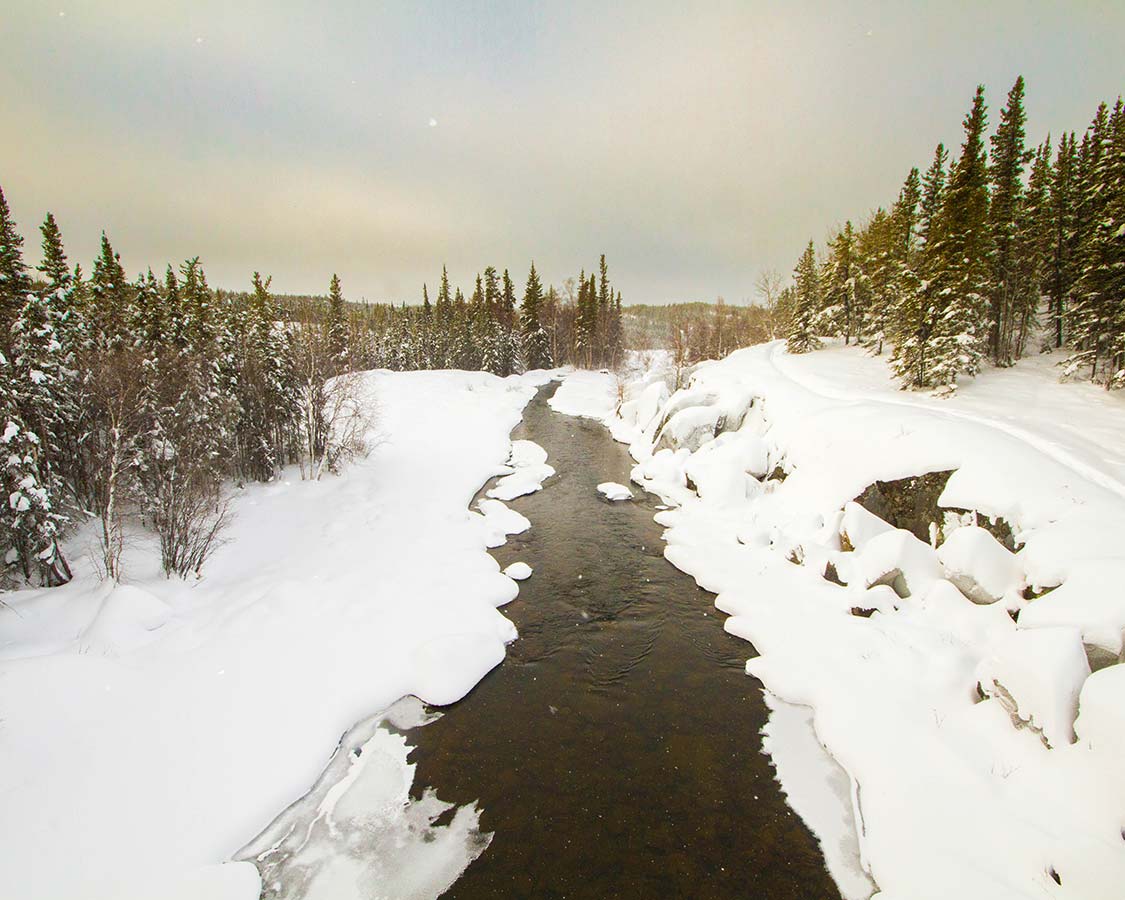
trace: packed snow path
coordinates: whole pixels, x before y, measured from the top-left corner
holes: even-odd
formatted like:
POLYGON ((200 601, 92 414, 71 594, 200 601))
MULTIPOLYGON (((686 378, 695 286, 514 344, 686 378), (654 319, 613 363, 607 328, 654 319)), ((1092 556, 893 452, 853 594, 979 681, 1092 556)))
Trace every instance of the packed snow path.
MULTIPOLYGON (((524 560, 535 570, 506 612, 521 633, 504 662, 434 724, 409 734, 417 767, 413 793, 432 786, 443 800, 459 804, 480 801, 482 830, 493 833, 491 844, 445 895, 457 898, 564 896, 574 898, 686 896, 798 898, 838 896, 814 839, 784 801, 758 734, 768 715, 758 683, 743 673, 747 645, 724 633, 712 599, 664 559, 660 528, 652 519, 659 501, 641 492, 629 503, 606 503, 596 490, 599 482, 627 482, 631 460, 599 423, 552 412, 546 402, 549 386, 527 408, 520 434, 543 447, 558 474, 539 491, 510 504, 532 521, 532 528, 493 553, 503 565, 524 560)), ((774 734, 775 743, 807 753, 845 793, 848 781, 814 742, 803 711, 789 706, 788 729, 774 734)))

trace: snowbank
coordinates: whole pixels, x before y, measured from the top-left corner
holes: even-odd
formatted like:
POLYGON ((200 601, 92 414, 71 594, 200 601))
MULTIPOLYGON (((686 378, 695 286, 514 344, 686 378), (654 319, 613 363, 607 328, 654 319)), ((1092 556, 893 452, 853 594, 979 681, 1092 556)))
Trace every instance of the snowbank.
POLYGON ((1125 701, 1125 666, 1111 665, 1089 676, 1086 652, 1120 653, 1125 608, 1120 601, 1125 559, 1117 526, 1125 517, 1125 411, 1121 399, 1085 385, 1058 385, 1048 359, 981 376, 950 401, 902 393, 892 384, 881 361, 841 346, 797 358, 776 344, 736 352, 725 360, 696 366, 684 390, 668 394, 653 378, 625 387, 619 411, 604 421, 637 461, 632 479, 672 506, 656 517, 666 528, 666 557, 717 596, 729 632, 752 642, 759 655, 746 665, 776 699, 765 745, 774 752, 795 716, 778 702, 807 707, 816 738, 846 774, 848 791, 825 789, 828 770, 775 758, 779 778, 797 810, 821 839, 831 871, 845 897, 862 896, 869 878, 883 900, 942 898, 1112 898, 1125 882, 1125 769, 1120 765, 1125 701), (851 503, 872 483, 953 470, 935 510, 934 546, 851 503), (961 510, 1009 523, 1019 550, 1010 552, 961 510), (855 855, 839 851, 839 823, 854 823, 855 855))
MULTIPOLYGON (((516 595, 516 585, 484 550, 528 523, 494 498, 469 511, 474 494, 511 457, 515 470, 546 465, 528 446, 512 451, 509 434, 545 373, 501 380, 487 374, 453 372, 369 373, 367 387, 379 400, 374 451, 336 477, 302 483, 293 471, 269 485, 251 485, 236 494, 234 525, 199 582, 165 581, 150 542, 128 550, 129 584, 110 590, 79 560, 76 580, 63 588, 6 595, 0 618, 0 897, 140 899, 179 896, 251 900, 258 897, 258 877, 251 862, 222 863, 314 784, 342 735, 357 722, 410 693, 435 704, 460 698, 501 659, 516 629, 496 608, 516 595)), ((455 818, 448 862, 463 864, 470 822, 455 818)), ((382 759, 405 760, 403 748, 384 735, 382 759)))

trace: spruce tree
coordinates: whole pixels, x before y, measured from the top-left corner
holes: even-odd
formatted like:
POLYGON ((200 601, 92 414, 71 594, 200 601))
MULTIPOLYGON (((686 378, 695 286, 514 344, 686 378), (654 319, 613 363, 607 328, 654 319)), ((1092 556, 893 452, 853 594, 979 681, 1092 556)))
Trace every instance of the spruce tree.
POLYGON ((937 305, 932 337, 932 362, 929 368, 930 382, 948 391, 955 389, 957 374, 977 375, 986 346, 988 319, 987 297, 990 289, 991 244, 988 228, 989 203, 987 162, 983 141, 987 121, 983 87, 978 86, 971 109, 964 121, 965 138, 960 156, 950 172, 948 187, 930 240, 936 242, 936 258, 939 264, 934 276, 934 298, 937 305))
POLYGON ((991 138, 992 160, 989 172, 992 186, 988 223, 992 244, 992 262, 990 299, 989 350, 995 365, 1010 365, 1014 355, 1013 341, 1021 316, 1016 315, 1017 306, 1022 307, 1020 261, 1017 254, 1018 221, 1023 189, 1023 171, 1029 155, 1025 150, 1024 78, 1020 75, 1011 89, 996 132, 991 138))
POLYGON ((346 359, 348 351, 348 335, 345 303, 342 293, 340 281, 337 274, 333 273, 330 280, 328 314, 328 334, 329 352, 333 361, 334 368, 338 371, 346 367, 346 359))
POLYGON ((845 227, 837 232, 830 240, 827 258, 821 286, 825 308, 819 318, 819 330, 832 334, 843 334, 847 346, 853 337, 858 337, 859 311, 857 307, 856 285, 858 273, 855 236, 851 221, 847 221, 845 227))
POLYGON ((822 304, 819 270, 814 243, 810 240, 794 271, 795 285, 793 305, 787 334, 786 347, 789 353, 804 353, 819 348, 820 342, 813 332, 813 323, 822 304))
POLYGON ((1050 315, 1053 325, 1053 346, 1061 350, 1066 340, 1065 325, 1069 315, 1075 271, 1073 240, 1077 183, 1077 144, 1075 134, 1062 135, 1057 151, 1049 189, 1050 214, 1052 234, 1047 282, 1050 299, 1050 315))
POLYGON ((40 228, 42 236, 42 259, 36 270, 42 273, 48 290, 52 293, 69 291, 72 280, 63 246, 61 233, 52 214, 48 212, 44 221, 40 228))
POLYGON ((128 282, 118 255, 103 232, 101 236, 100 252, 95 262, 90 287, 92 337, 99 349, 119 349, 133 344, 130 324, 136 318, 131 295, 132 287, 128 282))
POLYGON ((527 369, 546 369, 554 366, 548 337, 540 319, 543 301, 542 287, 533 261, 532 262, 527 281, 521 309, 522 315, 521 328, 522 334, 523 356, 527 369))
POLYGON ((31 282, 27 275, 22 255, 23 240, 12 217, 2 189, 0 189, 0 353, 8 347, 8 335, 10 327, 22 307, 27 294, 31 289, 31 282))

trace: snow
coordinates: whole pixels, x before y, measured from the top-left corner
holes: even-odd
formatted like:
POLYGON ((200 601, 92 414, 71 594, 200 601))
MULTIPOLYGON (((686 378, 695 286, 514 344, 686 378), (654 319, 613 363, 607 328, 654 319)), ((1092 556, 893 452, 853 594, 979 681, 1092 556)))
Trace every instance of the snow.
MULTIPOLYGON (((776 700, 804 708, 816 739, 847 778, 848 791, 825 789, 826 771, 787 763, 778 734, 789 732, 794 714, 776 705, 765 735, 786 794, 821 842, 830 869, 845 896, 864 896, 864 886, 839 851, 841 822, 851 830, 860 866, 884 900, 943 898, 1115 898, 1125 877, 1123 838, 1125 665, 1110 665, 1090 675, 1085 653, 1120 654, 1124 619, 1120 587, 1125 568, 1118 527, 1125 518, 1125 409, 1122 397, 1083 384, 1059 384, 1052 355, 983 374, 946 400, 898 391, 883 361, 842 345, 794 357, 775 342, 694 367, 684 389, 665 396, 652 374, 624 388, 619 412, 602 419, 637 461, 631 478, 671 507, 656 514, 666 531, 666 558, 716 595, 729 632, 753 643, 757 654, 746 666, 776 700), (850 503, 874 482, 953 470, 934 513, 947 538, 937 549, 850 503), (1007 521, 1021 550, 1013 555, 972 524, 974 514, 1007 521), (844 587, 823 577, 830 562, 844 587), (763 480, 778 467, 787 477, 763 480)), ((599 407, 587 378, 580 392, 587 410, 611 408, 608 395, 599 407)))
POLYGON ((984 693, 998 697, 1011 713, 1041 732, 1051 747, 1060 747, 1074 740, 1073 724, 1077 713, 1079 694, 1090 670, 1079 632, 1070 626, 1014 631, 995 643, 988 656, 978 667, 978 679, 984 693))
POLYGON ((770 756, 789 804, 817 835, 827 868, 839 888, 844 900, 866 900, 873 892, 874 886, 862 867, 850 799, 850 784, 846 773, 825 750, 817 738, 813 724, 812 711, 806 707, 784 702, 767 691, 763 695, 771 716, 762 730, 762 751, 770 756))
POLYGON ((1125 633, 1125 558, 1111 559, 1089 559, 1061 585, 1028 605, 1020 614, 1019 628, 1072 624, 1080 628, 1085 643, 1103 649, 1116 656, 1122 655, 1125 633))
POLYGON ((548 402, 552 409, 562 414, 567 415, 601 419, 613 412, 615 405, 614 393, 617 379, 610 373, 581 370, 568 375, 548 402))
MULTIPOLYGON (((234 491, 234 524, 199 581, 164 580, 153 541, 134 535, 126 552, 127 583, 112 589, 98 581, 85 551, 95 546, 91 531, 81 531, 68 546, 77 577, 66 587, 6 594, 0 612, 0 822, 0 897, 69 898, 201 897, 243 900, 259 897, 258 875, 250 862, 224 862, 313 784, 346 731, 407 694, 431 703, 453 703, 501 660, 516 628, 496 609, 518 590, 485 549, 529 525, 526 519, 493 498, 467 509, 477 490, 511 458, 510 432, 545 374, 500 379, 483 373, 444 372, 372 373, 364 377, 379 410, 373 452, 337 476, 303 483, 294 470, 275 482, 234 491)), ((427 869, 449 871, 465 864, 471 822, 459 812, 438 845, 449 851, 427 869)), ((406 748, 385 734, 371 750, 401 772, 406 748)), ((380 781, 371 796, 393 801, 380 781)), ((416 812, 425 823, 434 806, 416 812)))
POLYGON ((517 440, 512 443, 511 454, 506 469, 511 470, 497 481, 496 486, 488 491, 487 496, 502 501, 508 501, 540 490, 545 480, 555 474, 555 469, 546 463, 547 453, 540 446, 529 440, 517 440))
POLYGON ((322 775, 307 794, 281 814, 262 834, 235 855, 239 860, 259 860, 265 868, 265 883, 298 887, 306 897, 336 900, 361 900, 371 896, 371 885, 378 885, 380 895, 391 897, 436 897, 447 890, 468 865, 486 849, 492 836, 479 831, 479 811, 474 804, 458 808, 439 800, 430 788, 417 800, 409 796, 416 766, 407 760, 411 749, 405 737, 392 731, 421 727, 439 719, 441 715, 426 715, 419 700, 408 696, 383 713, 356 724, 343 738, 322 775), (434 825, 434 819, 450 810, 455 810, 448 825, 434 825))
POLYGON ((994 536, 980 526, 964 526, 956 529, 949 534, 937 552, 948 579, 968 597, 978 603, 989 603, 1004 599, 1015 605, 1025 585, 1023 574, 1016 556, 999 543, 994 536))
POLYGON ((614 482, 605 482, 597 485, 597 491, 609 501, 617 501, 630 500, 633 496, 632 492, 627 486, 614 482))
POLYGON ((526 562, 516 562, 511 564, 503 570, 504 574, 517 581, 522 581, 528 579, 531 575, 533 570, 526 562))
POLYGON ((1083 686, 1080 698, 1080 714, 1075 723, 1075 729, 1079 738, 1093 750, 1107 756, 1113 756, 1119 761, 1125 754, 1125 704, 1120 703, 1125 690, 1125 666, 1118 665, 1103 669, 1090 676, 1083 686))

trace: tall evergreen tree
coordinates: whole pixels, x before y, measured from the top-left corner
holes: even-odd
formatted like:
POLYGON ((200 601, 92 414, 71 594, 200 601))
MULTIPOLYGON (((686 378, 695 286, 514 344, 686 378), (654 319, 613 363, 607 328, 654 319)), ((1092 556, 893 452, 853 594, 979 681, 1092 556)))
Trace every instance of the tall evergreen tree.
POLYGON ((820 279, 814 243, 810 240, 794 271, 795 289, 791 316, 787 333, 786 348, 791 353, 803 353, 817 349, 821 343, 813 332, 813 324, 816 316, 822 305, 820 279))
POLYGON ((4 351, 7 347, 9 329, 23 305, 25 298, 31 287, 31 282, 27 275, 22 255, 23 238, 18 231, 1 188, 0 190, 0 352, 4 351))
POLYGON ((1019 76, 1010 91, 996 133, 991 137, 992 159, 990 174, 992 187, 988 223, 992 245, 992 262, 990 299, 989 350, 996 365, 1010 365, 1014 355, 1013 341, 1020 319, 1017 315, 1017 307, 1022 307, 1020 260, 1018 256, 1018 218, 1022 200, 1024 168, 1029 156, 1025 149, 1024 78, 1019 76))
POLYGON ((40 228, 42 236, 42 258, 37 270, 42 274, 50 292, 66 292, 71 288, 72 278, 63 246, 61 233, 52 213, 48 212, 44 221, 40 228))
POLYGON ((548 336, 542 325, 541 316, 543 301, 542 287, 533 261, 532 262, 527 281, 521 309, 521 328, 524 359, 527 369, 543 369, 550 368, 554 365, 548 336))
POLYGON ((983 141, 987 121, 983 87, 978 87, 970 111, 964 121, 965 138, 960 156, 951 171, 947 190, 935 226, 938 269, 934 274, 937 308, 932 344, 932 363, 929 368, 933 383, 949 390, 955 389, 957 374, 977 375, 985 348, 988 328, 987 301, 992 250, 988 226, 989 203, 987 162, 983 141))
POLYGON ((1048 278, 1048 290, 1050 297, 1050 314, 1053 325, 1054 348, 1061 349, 1065 342, 1065 324, 1068 319, 1076 268, 1073 239, 1077 188, 1077 144, 1075 134, 1062 135, 1058 148, 1049 188, 1049 197, 1052 234, 1048 278))
POLYGON ((348 337, 345 304, 338 275, 334 273, 330 279, 329 294, 328 323, 328 332, 329 350, 336 368, 342 368, 345 364, 348 348, 348 337))

